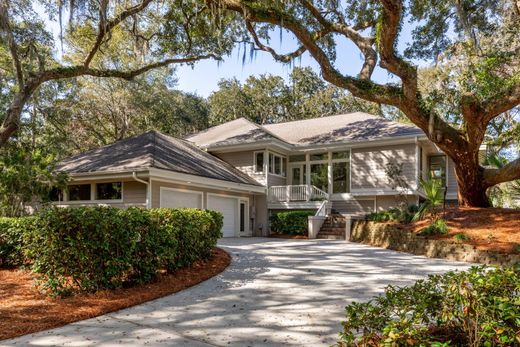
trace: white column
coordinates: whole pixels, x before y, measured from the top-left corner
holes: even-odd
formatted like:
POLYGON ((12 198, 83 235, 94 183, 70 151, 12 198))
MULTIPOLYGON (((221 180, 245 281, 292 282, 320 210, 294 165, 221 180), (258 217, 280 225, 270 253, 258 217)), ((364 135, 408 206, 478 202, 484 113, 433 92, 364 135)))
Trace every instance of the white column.
POLYGON ((416 139, 415 151, 416 169, 416 184, 415 188, 418 189, 420 180, 421 170, 422 168, 420 167, 421 157, 421 153, 419 144, 417 138, 416 139))
POLYGON ((311 179, 310 158, 310 154, 308 153, 306 153, 306 168, 305 166, 306 172, 306 180, 305 185, 306 183, 306 192, 307 196, 306 197, 308 202, 310 200, 311 196, 311 186, 310 188, 311 183, 311 179))
POLYGON ((328 188, 329 200, 333 192, 333 177, 332 158, 332 152, 328 152, 328 188))

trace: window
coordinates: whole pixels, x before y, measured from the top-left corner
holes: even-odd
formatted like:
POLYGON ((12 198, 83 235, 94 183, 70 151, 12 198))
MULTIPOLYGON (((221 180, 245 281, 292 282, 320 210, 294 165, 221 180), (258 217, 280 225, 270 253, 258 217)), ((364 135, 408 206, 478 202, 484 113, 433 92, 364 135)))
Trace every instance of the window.
POLYGON ((328 158, 328 153, 321 153, 317 154, 311 154, 310 156, 310 160, 313 161, 327 160, 328 158))
POLYGON ((69 185, 68 188, 68 196, 69 194, 68 200, 70 201, 91 200, 91 185, 89 184, 82 184, 78 185, 69 185))
POLYGON ((285 175, 286 169, 286 159, 282 156, 271 153, 269 153, 269 172, 273 174, 280 175, 282 176, 285 175))
POLYGON ((122 199, 122 182, 111 182, 109 183, 100 183, 96 184, 96 200, 118 200, 122 199))
POLYGON ((332 153, 332 159, 350 159, 350 153, 349 151, 345 151, 343 152, 336 152, 332 153))
POLYGON ((264 152, 255 152, 255 172, 260 173, 264 171, 264 152))
POLYGON ((328 164, 323 163, 325 164, 311 164, 310 168, 311 170, 311 181, 310 183, 325 192, 329 191, 328 190, 328 164))
POLYGON ((289 162, 302 162, 306 161, 306 159, 305 155, 291 155, 293 156, 289 156, 289 162))
POLYGON ((63 192, 61 189, 54 187, 50 190, 49 195, 49 200, 55 202, 63 201, 63 192))
POLYGON ((333 193, 346 193, 350 192, 350 171, 349 162, 334 162, 333 165, 333 193))
POLYGON ((439 180, 441 181, 443 188, 446 184, 446 157, 444 156, 431 156, 429 160, 429 168, 430 176, 432 179, 439 180))

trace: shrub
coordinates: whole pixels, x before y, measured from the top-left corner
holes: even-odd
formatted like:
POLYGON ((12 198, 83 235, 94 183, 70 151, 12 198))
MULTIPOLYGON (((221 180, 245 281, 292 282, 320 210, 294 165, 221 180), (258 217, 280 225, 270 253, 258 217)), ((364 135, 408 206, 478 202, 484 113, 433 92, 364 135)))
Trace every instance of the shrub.
POLYGON ((62 295, 77 291, 94 291, 106 288, 110 289, 120 287, 126 283, 143 283, 151 281, 162 266, 172 270, 178 267, 192 264, 196 260, 209 256, 219 237, 223 218, 217 213, 192 209, 158 209, 146 210, 138 208, 121 209, 109 207, 80 207, 78 208, 52 208, 42 211, 35 219, 35 228, 26 234, 27 245, 25 251, 26 256, 33 261, 32 270, 42 276, 40 282, 43 288, 55 295, 62 295))
POLYGON ((463 242, 471 240, 471 238, 467 235, 463 233, 459 233, 453 236, 456 241, 463 242))
POLYGON ((419 207, 417 205, 409 204, 403 209, 393 208, 385 211, 373 212, 366 216, 367 220, 379 222, 383 222, 394 221, 407 224, 413 220, 414 216, 418 210, 419 207))
POLYGON ((10 267, 19 266, 24 263, 23 246, 23 237, 25 230, 28 230, 33 220, 31 217, 17 218, 10 218, 2 217, 0 220, 0 267, 10 267))
POLYGON ((520 270, 518 266, 502 268, 473 267, 467 272, 450 272, 443 275, 431 275, 425 280, 419 280, 413 286, 400 288, 389 285, 385 290, 385 294, 366 303, 352 303, 346 307, 346 320, 342 322, 343 328, 338 346, 442 346, 446 345, 465 346, 511 346, 520 344, 520 339, 517 333, 520 322, 520 304, 518 296, 520 289, 520 270))
POLYGON ((271 218, 271 225, 270 223, 271 230, 278 233, 294 235, 306 235, 308 231, 308 217, 314 215, 314 211, 291 211, 287 212, 279 212, 274 214, 271 218))
POLYGON ((448 232, 448 228, 447 224, 445 220, 441 218, 439 218, 434 221, 427 227, 421 230, 418 234, 418 235, 423 236, 440 235, 449 233, 448 232))

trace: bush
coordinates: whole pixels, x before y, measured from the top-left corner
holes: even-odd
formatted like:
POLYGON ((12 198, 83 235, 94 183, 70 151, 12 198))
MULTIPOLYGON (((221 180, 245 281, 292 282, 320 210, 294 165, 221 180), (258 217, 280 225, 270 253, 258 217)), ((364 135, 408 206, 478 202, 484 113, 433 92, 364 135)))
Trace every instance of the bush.
POLYGON ((417 205, 410 204, 406 206, 403 210, 396 208, 389 209, 389 210, 370 213, 365 219, 378 222, 387 222, 392 221, 407 224, 411 222, 418 209, 417 205))
POLYGON ((445 220, 441 218, 440 218, 438 219, 437 219, 433 222, 427 227, 421 230, 417 235, 424 236, 439 235, 443 235, 448 233, 448 228, 447 224, 445 220))
POLYGON ((271 230, 277 233, 295 235, 306 235, 308 231, 308 217, 316 214, 312 211, 291 211, 287 212, 279 212, 274 214, 271 218, 271 225, 270 223, 271 230))
POLYGON ((463 233, 459 233, 453 236, 456 241, 463 242, 471 240, 471 238, 467 235, 463 233))
POLYGON ((152 280, 160 268, 173 269, 191 264, 195 261, 209 256, 219 237, 222 224, 222 216, 218 213, 193 209, 154 209, 148 210, 137 208, 120 209, 109 207, 81 207, 77 208, 52 208, 42 211, 35 219, 34 227, 26 233, 26 243, 25 255, 33 261, 32 270, 41 275, 41 286, 55 295, 62 295, 77 291, 86 291, 90 292, 106 288, 111 289, 120 287, 126 283, 145 283, 152 280))
POLYGON ((33 220, 31 217, 19 218, 12 218, 0 217, 0 267, 10 267, 19 266, 24 263, 23 246, 23 237, 25 230, 29 229, 29 227, 33 220))
POLYGON ((366 303, 352 303, 346 307, 346 321, 342 322, 343 329, 339 346, 456 346, 511 346, 520 344, 520 338, 517 334, 520 323, 520 303, 518 295, 520 288, 520 266, 500 268, 473 267, 467 272, 450 272, 443 275, 431 275, 425 280, 418 281, 412 286, 403 288, 388 286, 385 290, 385 294, 366 303))

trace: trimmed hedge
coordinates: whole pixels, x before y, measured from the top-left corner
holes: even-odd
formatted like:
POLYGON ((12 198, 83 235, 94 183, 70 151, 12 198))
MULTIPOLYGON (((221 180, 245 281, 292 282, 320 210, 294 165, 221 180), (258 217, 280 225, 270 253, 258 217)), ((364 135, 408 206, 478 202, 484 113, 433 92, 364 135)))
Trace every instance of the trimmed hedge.
POLYGON ((32 217, 16 218, 0 217, 0 267, 13 267, 23 265, 24 261, 23 248, 23 239, 24 231, 29 229, 33 219, 32 217))
POLYGON ((298 235, 306 235, 308 231, 308 217, 313 215, 316 213, 312 211, 290 211, 288 212, 279 212, 274 214, 271 218, 271 224, 270 226, 272 231, 283 234, 298 235))
POLYGON ((32 265, 32 271, 39 274, 39 283, 43 289, 54 295, 65 295, 77 291, 93 292, 97 290, 118 288, 128 283, 146 283, 154 279, 159 269, 173 270, 179 267, 187 266, 198 260, 209 257, 218 240, 221 236, 222 215, 216 212, 193 209, 153 209, 149 210, 137 208, 122 209, 110 207, 79 207, 77 208, 50 208, 42 211, 32 219, 30 224, 22 222, 26 227, 18 230, 16 238, 12 238, 10 244, 19 245, 18 240, 22 234, 23 246, 11 253, 16 259, 20 254, 19 249, 23 247, 23 255, 32 265))
POLYGON ((425 280, 420 280, 410 287, 387 286, 383 295, 365 303, 352 303, 346 307, 346 320, 342 322, 343 328, 338 346, 496 346, 520 346, 520 337, 518 333, 520 326, 520 265, 494 268, 484 266, 474 267, 464 272, 451 272, 441 275, 431 275, 425 280))

